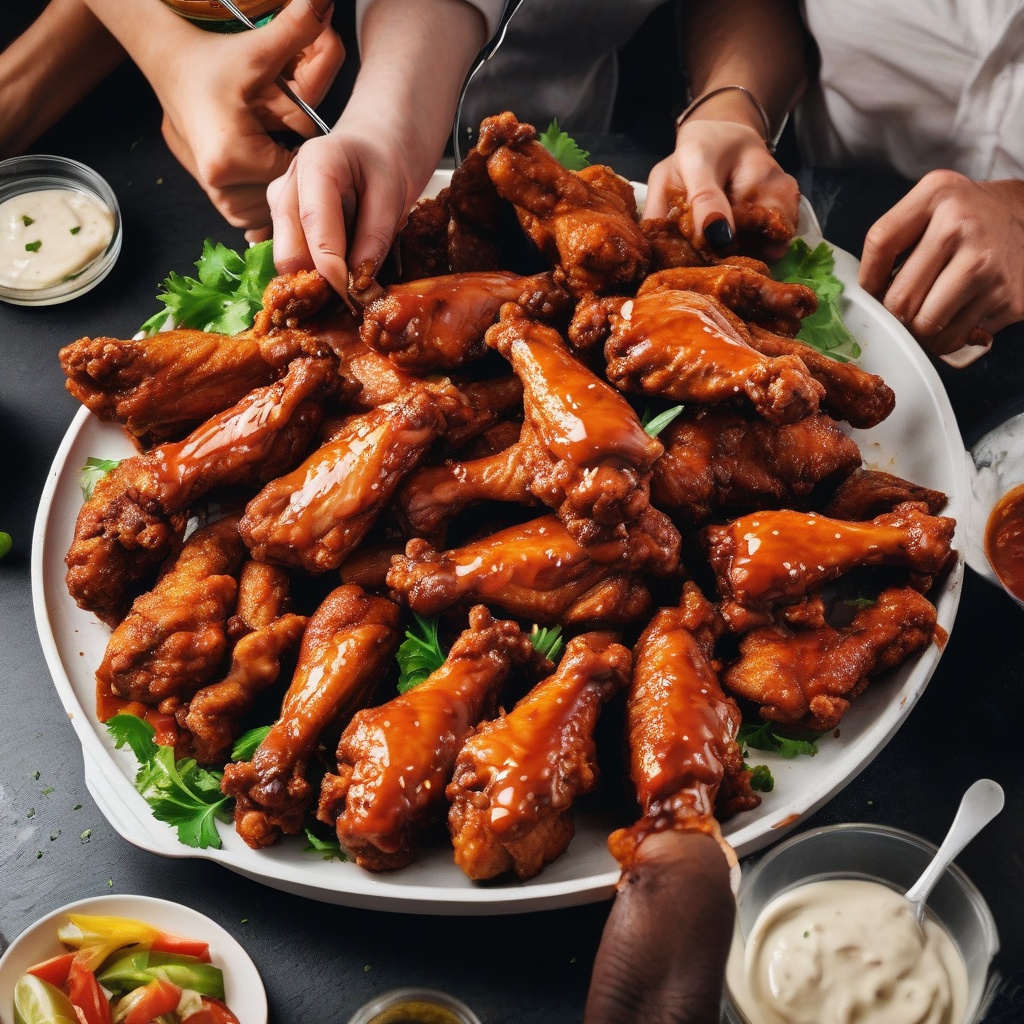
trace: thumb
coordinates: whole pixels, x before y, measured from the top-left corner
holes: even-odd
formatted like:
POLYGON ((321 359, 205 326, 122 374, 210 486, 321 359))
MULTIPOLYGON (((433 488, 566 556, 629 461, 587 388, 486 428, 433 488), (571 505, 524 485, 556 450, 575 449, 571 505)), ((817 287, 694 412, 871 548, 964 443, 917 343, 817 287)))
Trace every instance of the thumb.
POLYGON ((334 5, 324 0, 293 0, 266 25, 261 26, 257 36, 260 41, 257 50, 259 56, 267 65, 279 70, 303 49, 315 41, 329 23, 329 15, 334 5))

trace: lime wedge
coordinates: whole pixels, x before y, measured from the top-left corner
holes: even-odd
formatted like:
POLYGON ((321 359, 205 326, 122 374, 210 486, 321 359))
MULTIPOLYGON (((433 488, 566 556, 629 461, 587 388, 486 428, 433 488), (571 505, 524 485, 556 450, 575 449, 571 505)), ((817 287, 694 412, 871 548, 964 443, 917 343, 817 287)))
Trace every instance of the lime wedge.
POLYGON ((54 986, 30 974, 26 974, 17 981, 14 992, 14 1024, 78 1024, 78 1019, 73 1006, 67 996, 54 986))

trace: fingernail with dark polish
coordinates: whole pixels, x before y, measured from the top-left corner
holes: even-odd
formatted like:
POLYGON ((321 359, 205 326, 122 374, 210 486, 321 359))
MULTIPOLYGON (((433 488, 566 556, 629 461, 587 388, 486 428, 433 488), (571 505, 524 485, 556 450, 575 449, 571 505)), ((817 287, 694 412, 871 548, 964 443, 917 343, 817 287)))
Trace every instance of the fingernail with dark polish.
POLYGON ((713 249, 720 250, 731 244, 734 238, 733 231, 728 221, 724 219, 718 219, 707 225, 704 232, 706 241, 713 249))

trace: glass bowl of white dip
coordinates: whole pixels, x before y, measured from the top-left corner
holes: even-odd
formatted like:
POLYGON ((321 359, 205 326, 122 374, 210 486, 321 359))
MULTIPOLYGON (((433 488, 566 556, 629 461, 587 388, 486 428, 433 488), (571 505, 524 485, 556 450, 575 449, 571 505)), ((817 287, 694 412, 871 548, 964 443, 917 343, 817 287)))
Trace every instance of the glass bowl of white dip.
POLYGON ((109 274, 121 250, 122 226, 118 200, 107 182, 91 168, 74 160, 54 155, 26 155, 0 161, 0 300, 19 305, 48 305, 68 301, 87 292, 109 274))
POLYGON ((904 1024, 907 1020, 941 1024, 973 1024, 981 1018, 992 996, 991 962, 1000 945, 991 911, 978 889, 954 863, 944 872, 928 899, 923 931, 907 911, 903 895, 924 871, 938 849, 926 840, 904 831, 880 825, 853 823, 831 826, 798 834, 768 851, 744 871, 738 895, 736 929, 727 968, 724 1019, 732 1024, 828 1024, 853 1018, 866 1024, 904 1024))

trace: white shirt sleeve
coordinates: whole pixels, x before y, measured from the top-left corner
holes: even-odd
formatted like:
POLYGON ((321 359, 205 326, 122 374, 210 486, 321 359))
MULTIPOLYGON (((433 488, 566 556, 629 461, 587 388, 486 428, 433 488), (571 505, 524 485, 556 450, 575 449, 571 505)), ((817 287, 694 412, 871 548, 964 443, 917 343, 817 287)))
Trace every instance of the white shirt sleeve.
MULTIPOLYGON (((499 26, 502 15, 506 6, 506 0, 464 0, 479 11, 485 19, 487 36, 488 40, 494 35, 499 26)), ((361 28, 364 14, 376 0, 357 0, 356 7, 356 38, 361 42, 361 28)))

